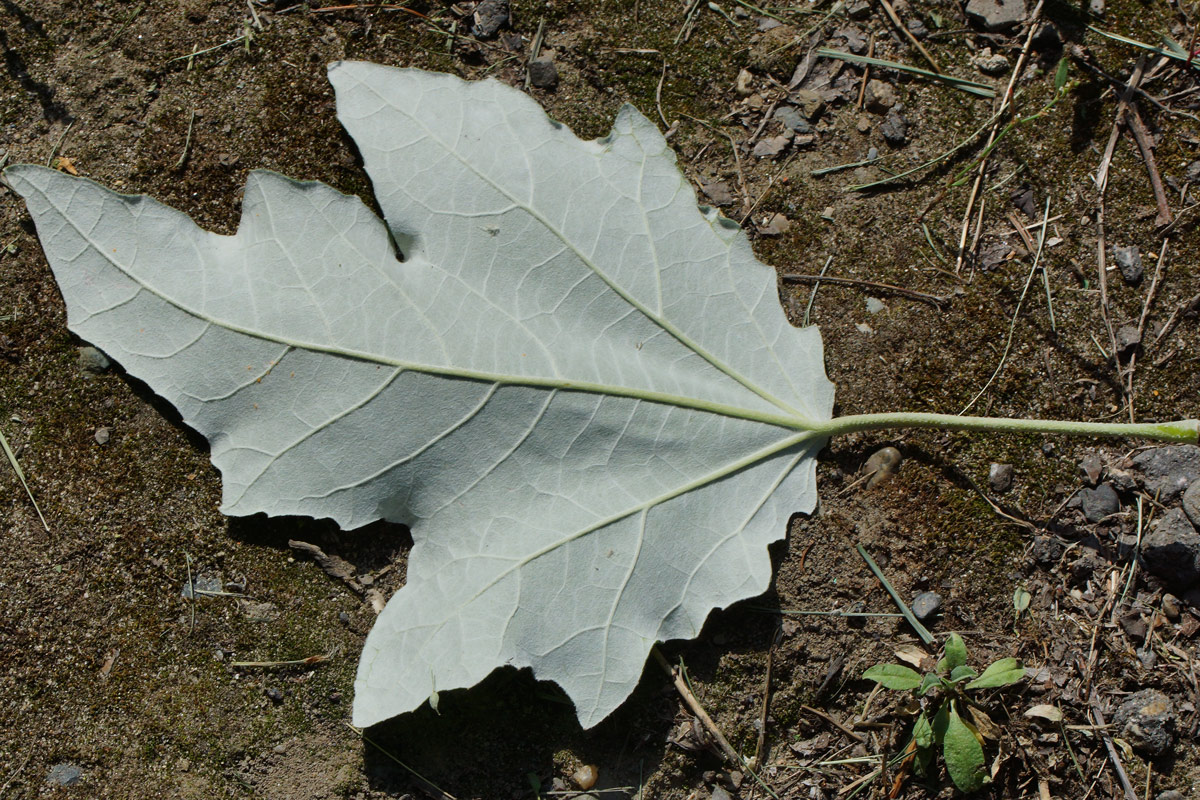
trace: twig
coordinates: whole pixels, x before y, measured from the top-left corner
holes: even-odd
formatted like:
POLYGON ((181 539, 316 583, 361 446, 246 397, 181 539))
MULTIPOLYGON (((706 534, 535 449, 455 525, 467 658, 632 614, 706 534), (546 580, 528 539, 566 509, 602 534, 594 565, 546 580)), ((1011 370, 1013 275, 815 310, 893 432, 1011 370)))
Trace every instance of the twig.
POLYGON ((926 645, 932 645, 936 642, 934 637, 916 617, 908 606, 887 580, 874 560, 861 544, 857 544, 856 550, 891 597, 914 630, 926 645))
POLYGON ((1104 743, 1109 757, 1125 795, 1126 800, 1138 800, 1137 796, 1130 783, 1122 764, 1118 753, 1110 737, 1104 727, 1107 724, 1101 711, 1098 696, 1094 688, 1090 694, 1089 701, 1091 708, 1090 712, 1094 723, 1099 727, 1098 732, 1104 743))
POLYGON ((1147 170, 1157 207, 1156 225, 1164 226, 1172 223, 1172 215, 1160 175, 1155 162, 1152 142, 1138 111, 1136 105, 1130 104, 1129 109, 1129 128, 1138 146, 1147 170))
MULTIPOLYGON (((1167 252, 1168 240, 1164 238, 1158 257, 1154 274, 1139 319, 1137 331, 1137 342, 1141 342, 1144 332, 1149 309, 1156 296, 1167 252)), ((1137 348, 1135 347, 1130 355, 1128 365, 1126 369, 1126 399, 1130 421, 1134 421, 1134 395, 1133 382, 1137 359, 1137 348)))
POLYGON ((850 278, 794 273, 785 273, 780 276, 782 280, 807 283, 827 283, 843 285, 861 286, 900 295, 928 303, 940 309, 950 302, 951 298, 947 296, 940 296, 888 284, 850 278))
MULTIPOLYGON (((856 104, 856 109, 861 111, 864 105, 865 91, 870 78, 870 64, 865 64, 859 92, 856 104)), ((873 31, 870 35, 867 56, 873 58, 875 53, 875 34, 873 31)))
POLYGON ((0 431, 0 447, 4 452, 8 460, 19 480, 36 512, 46 532, 50 532, 48 525, 29 487, 22 469, 15 455, 2 431, 0 431))
POLYGON ((185 563, 187 571, 188 583, 189 591, 188 596, 191 613, 190 618, 190 629, 189 633, 194 633, 196 612, 195 608, 196 600, 196 590, 192 572, 190 555, 185 552, 185 563))
POLYGON ((46 167, 52 167, 53 163, 66 139, 75 122, 73 119, 66 127, 51 151, 46 163, 46 167))
POLYGON ((998 136, 1003 115, 1007 112, 1012 103, 1015 84, 1022 71, 1038 27, 1044 0, 1039 0, 1029 18, 1029 30, 1023 47, 1009 80, 996 115, 996 119, 984 148, 985 155, 980 158, 977 174, 970 193, 962 227, 954 271, 958 275, 964 262, 970 221, 975 202, 978 197, 986 171, 988 160, 987 154, 998 136))
POLYGON ((663 124, 665 130, 670 130, 670 125, 665 117, 662 106, 662 91, 668 66, 664 57, 660 79, 657 85, 655 95, 656 106, 657 112, 663 124))
POLYGON ((651 652, 660 665, 671 677, 676 689, 694 715, 699 719, 721 750, 724 757, 731 765, 739 767, 744 766, 744 761, 732 747, 691 691, 678 668, 671 665, 656 647, 652 647, 651 652))
MULTIPOLYGON (((529 59, 526 64, 524 84, 524 88, 528 91, 531 86, 532 77, 529 68, 529 63, 540 55, 540 51, 543 41, 545 22, 544 16, 539 22, 538 27, 532 42, 529 59)), ((665 62, 664 64, 664 75, 665 73, 665 62)))
POLYGON ((192 60, 195 56, 204 54, 218 50, 228 46, 242 42, 249 38, 244 34, 219 44, 202 50, 194 50, 190 53, 169 59, 166 63, 171 63, 182 60, 186 60, 190 63, 188 66, 190 70, 192 60))
POLYGON ((942 74, 943 71, 931 55, 924 47, 911 31, 904 25, 888 0, 879 0, 880 4, 895 27, 901 32, 929 63, 937 73, 942 74))
POLYGON ((780 629, 776 628, 772 633, 772 638, 767 650, 766 663, 766 670, 763 688, 763 698, 760 713, 757 740, 753 762, 755 769, 761 768, 764 751, 772 677, 774 648, 780 634, 780 629))
POLYGON ((867 738, 852 730, 835 717, 825 712, 807 705, 801 705, 802 710, 819 717, 823 719, 838 729, 849 737, 861 743, 867 743, 867 738))
POLYGON ((810 323, 810 315, 820 283, 820 279, 824 277, 826 272, 833 260, 833 256, 828 256, 827 259, 815 281, 806 306, 803 321, 803 326, 808 327, 810 323))
POLYGON ((5 792, 13 781, 16 779, 25 768, 31 760, 36 748, 30 750, 24 761, 17 768, 6 780, 3 785, 0 785, 0 796, 3 796, 5 792))
POLYGON ((191 111, 184 147, 180 157, 174 166, 175 171, 181 169, 186 162, 190 153, 192 136, 196 112, 193 108, 191 111))
POLYGON ((1164 338, 1172 332, 1177 324, 1181 314, 1192 313, 1200 309, 1200 294, 1197 294, 1177 307, 1172 313, 1156 337, 1154 344, 1156 345, 1164 338))
POLYGON ((230 666, 242 668, 252 667, 257 668, 271 668, 302 665, 306 666, 322 663, 331 659, 337 654, 339 648, 335 647, 325 654, 320 654, 301 659, 274 661, 252 661, 230 662, 230 666))

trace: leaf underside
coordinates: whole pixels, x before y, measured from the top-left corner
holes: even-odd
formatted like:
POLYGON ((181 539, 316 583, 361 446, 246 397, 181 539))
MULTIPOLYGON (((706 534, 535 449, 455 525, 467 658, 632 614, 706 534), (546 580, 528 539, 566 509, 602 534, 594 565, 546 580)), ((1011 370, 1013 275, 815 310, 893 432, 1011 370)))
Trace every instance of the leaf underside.
POLYGON ((790 327, 778 303, 775 272, 755 259, 740 228, 697 203, 656 126, 630 106, 622 108, 608 138, 582 142, 521 93, 500 83, 341 61, 330 66, 340 119, 359 147, 386 224, 356 198, 264 171, 250 174, 236 236, 205 233, 185 215, 148 198, 118 195, 89 181, 25 164, 4 173, 25 200, 67 304, 69 324, 178 408, 184 420, 207 437, 222 479, 224 513, 327 516, 348 530, 381 518, 412 526, 407 585, 392 598, 367 639, 356 682, 354 723, 363 727, 411 710, 437 692, 474 685, 499 665, 527 666, 566 689, 585 728, 600 722, 633 690, 653 642, 696 635, 709 611, 764 592, 771 576, 767 545, 783 536, 788 515, 815 506, 815 455, 824 442, 807 428, 830 417, 834 389, 824 375, 819 332, 790 327))

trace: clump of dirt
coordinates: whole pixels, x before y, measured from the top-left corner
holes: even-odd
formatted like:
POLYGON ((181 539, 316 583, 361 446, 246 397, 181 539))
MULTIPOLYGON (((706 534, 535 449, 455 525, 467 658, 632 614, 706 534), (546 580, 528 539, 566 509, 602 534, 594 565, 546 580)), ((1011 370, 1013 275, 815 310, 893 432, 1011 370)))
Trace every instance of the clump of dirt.
MULTIPOLYGON (((46 531, 12 470, 3 471, 5 547, 0 578, 0 795, 18 797, 440 797, 533 797, 573 788, 570 775, 595 764, 600 788, 646 798, 745 796, 832 797, 861 779, 867 796, 938 797, 945 784, 870 772, 905 746, 911 709, 901 696, 875 697, 861 672, 917 639, 897 618, 844 616, 897 610, 853 548, 863 544, 902 597, 936 591, 945 603, 932 632, 961 631, 977 664, 1018 655, 1032 668, 1024 685, 983 703, 1000 734, 985 740, 994 796, 1083 796, 1098 773, 1102 795, 1121 793, 1115 759, 1139 792, 1197 785, 1197 600, 1136 565, 1146 523, 1169 511, 1115 444, 1100 451, 1119 506, 1094 520, 1071 500, 1083 486, 1076 467, 1094 445, 1038 436, 977 436, 927 432, 847 435, 821 453, 819 513, 795 520, 773 555, 777 580, 768 595, 713 614, 699 640, 662 646, 734 748, 756 758, 757 775, 723 764, 669 678, 651 662, 636 694, 597 729, 581 731, 562 692, 511 670, 361 737, 347 726, 357 654, 374 618, 373 600, 401 586, 409 537, 384 524, 348 534, 311 519, 229 520, 217 513, 221 487, 203 440, 121 369, 81 369, 59 295, 21 203, 0 189, 0 425, 49 524, 46 531), (1145 685, 1162 690, 1173 713, 1168 751, 1108 749, 1095 721, 1145 685), (867 491, 858 472, 870 453, 894 445, 905 459, 895 477, 867 491), (288 540, 306 541, 354 566, 357 586, 329 574, 288 540), (1061 728, 1021 715, 1030 704, 1055 704, 1067 715, 1061 728), (1011 489, 988 484, 991 463, 1013 465, 1011 489), (1031 595, 1021 615, 1012 608, 1016 588, 1031 595), (184 595, 202 577, 218 593, 184 595)), ((4 50, 3 157, 53 165, 183 209, 208 230, 233 232, 247 171, 265 167, 374 200, 355 148, 337 124, 325 64, 348 57, 524 84, 535 39, 559 75, 554 87, 529 91, 582 137, 603 136, 626 101, 660 123, 699 196, 745 226, 761 259, 780 268, 782 303, 792 322, 820 324, 841 413, 910 410, 1088 419, 1168 419, 1194 415, 1197 286, 1194 183, 1200 182, 1194 69, 1148 54, 1111 160, 1102 219, 1095 182, 1121 98, 1143 51, 1102 36, 1087 24, 1157 45, 1160 32, 1194 45, 1196 7, 1112 2, 1101 19, 1058 4, 1046 5, 1034 27, 988 33, 951 2, 894 3, 900 24, 864 1, 799 9, 792 3, 512 3, 508 21, 484 39, 474 33, 476 4, 186 0, 169 4, 6 0, 0 35, 4 50), (931 69, 915 40, 944 71, 1002 92, 1018 61, 1017 98, 973 203, 972 184, 997 102, 907 72, 821 56, 818 47, 931 69), (1137 246, 1146 275, 1128 282, 1118 268, 1098 273, 1098 251, 1137 246), (1110 356, 1122 327, 1141 333, 1116 363, 1110 356), (1165 189, 1156 203, 1144 151, 1165 189), (1056 95, 1055 75, 1065 57, 1067 85, 1056 95), (892 183, 862 192, 847 187, 891 178, 892 183)))

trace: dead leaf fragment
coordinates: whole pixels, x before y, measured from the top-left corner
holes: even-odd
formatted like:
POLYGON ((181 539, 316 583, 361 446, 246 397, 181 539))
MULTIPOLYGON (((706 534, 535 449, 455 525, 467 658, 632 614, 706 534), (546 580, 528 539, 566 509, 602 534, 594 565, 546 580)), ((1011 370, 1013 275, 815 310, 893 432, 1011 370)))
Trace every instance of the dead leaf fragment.
POLYGON ((1039 704, 1033 706, 1025 711, 1022 716, 1043 719, 1053 723, 1060 723, 1063 719, 1063 715, 1060 709, 1053 705, 1049 704, 1039 704))
POLYGON ((72 159, 64 156, 60 156, 55 159, 53 166, 56 169, 60 171, 65 172, 73 176, 78 176, 79 174, 75 167, 74 167, 72 159))

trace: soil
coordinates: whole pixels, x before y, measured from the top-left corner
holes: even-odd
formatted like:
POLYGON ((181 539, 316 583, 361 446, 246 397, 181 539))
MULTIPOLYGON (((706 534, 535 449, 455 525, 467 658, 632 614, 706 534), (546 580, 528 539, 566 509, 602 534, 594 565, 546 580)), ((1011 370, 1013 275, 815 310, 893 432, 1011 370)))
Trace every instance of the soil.
MULTIPOLYGON (((818 273, 917 290, 945 299, 930 303, 874 286, 781 282, 780 300, 792 321, 820 324, 840 414, 904 409, 958 413, 982 390, 972 413, 1092 420, 1127 418, 1128 393, 1113 361, 1097 283, 1097 171, 1118 105, 1104 72, 1127 80, 1141 52, 1093 33, 1077 5, 1050 3, 1018 84, 1017 112, 1028 117, 1052 101, 1058 58, 1078 47, 1063 95, 1041 116, 1012 127, 992 154, 963 265, 954 263, 971 184, 943 190, 982 148, 978 140, 931 169, 873 193, 844 191, 939 156, 989 120, 994 103, 899 71, 871 70, 892 89, 908 129, 900 146, 884 140, 885 115, 856 109, 862 67, 842 64, 809 134, 759 158, 756 143, 792 134, 766 112, 789 102, 787 82, 815 45, 845 50, 873 37, 876 57, 927 67, 875 5, 617 0, 514 2, 509 23, 487 41, 472 35, 471 2, 331 3, 255 0, 121 1, 1 0, 0 144, 9 162, 54 163, 124 192, 148 193, 222 234, 235 230, 246 172, 263 168, 326 183, 374 204, 360 158, 337 122, 324 65, 347 57, 523 84, 534 38, 557 67, 558 85, 530 93, 581 137, 601 137, 626 101, 664 125, 688 177, 748 230, 760 259, 786 273, 818 273), (1012 223, 1033 224, 1013 196, 1039 219, 1051 201, 1042 266, 1054 302, 1052 318, 1040 274, 1026 287, 1034 257, 1012 223), (814 170, 864 161, 873 146, 884 160, 816 176, 814 170)), ((287 543, 304 540, 351 563, 384 598, 402 584, 408 532, 382 523, 349 534, 308 519, 224 519, 206 444, 141 383, 115 369, 83 370, 62 303, 22 202, 0 188, 0 426, 49 525, 45 529, 12 469, 0 469, 5 534, 0 570, 0 797, 233 798, 534 797, 567 790, 581 765, 598 766, 598 788, 643 798, 765 797, 764 788, 706 748, 670 679, 651 661, 635 694, 599 727, 583 732, 559 689, 512 670, 361 735, 347 725, 357 654, 375 616, 371 591, 356 591, 287 543), (181 590, 196 578, 216 579, 228 594, 187 598, 181 590), (58 764, 78 767, 78 781, 64 786, 47 780, 58 764), (277 668, 237 664, 316 658, 277 668)), ((920 432, 845 435, 821 453, 822 507, 811 517, 797 517, 773 553, 777 581, 767 595, 712 614, 699 640, 662 646, 732 745, 757 759, 761 782, 780 797, 840 797, 905 744, 913 713, 904 693, 876 693, 861 672, 918 640, 904 621, 793 613, 897 610, 853 547, 863 544, 903 599, 931 589, 946 599, 933 633, 961 632, 976 667, 1008 655, 1024 659, 1034 675, 1017 687, 980 698, 998 732, 985 741, 993 797, 1122 796, 1106 748, 1089 715, 1093 690, 1108 716, 1123 696, 1149 686, 1165 691, 1179 717, 1171 750, 1159 757, 1115 746, 1138 794, 1200 786, 1194 611, 1171 620, 1159 613, 1167 589, 1132 568, 1127 540, 1155 500, 1126 489, 1119 514, 1095 524, 1063 505, 1081 484, 1076 464, 1090 451, 1115 468, 1136 443, 920 432), (857 472, 885 444, 903 453, 899 474, 868 491, 857 472), (998 495, 987 484, 992 461, 1014 465, 1013 489, 998 495), (1021 715, 1031 704, 1060 706, 1064 727, 1021 715), (1150 622, 1150 645, 1116 619, 1133 609, 1150 622), (1016 588, 1030 592, 1029 610, 1014 614, 1016 588)), ((1113 154, 1105 217, 1107 244, 1140 247, 1147 276, 1137 284, 1106 274, 1112 328, 1146 322, 1133 377, 1134 412, 1140 421, 1194 416, 1198 388, 1195 192, 1185 186, 1185 168, 1198 159, 1196 74, 1150 61, 1146 97, 1136 99, 1176 223, 1164 232, 1141 154, 1126 133, 1113 154)), ((948 72, 1003 89, 1011 70, 984 76, 971 61, 985 46, 1017 62, 1025 32, 984 33, 952 2, 895 3, 896 10, 931 31, 922 44, 948 72)), ((1146 42, 1195 41, 1197 4, 1116 0, 1094 24, 1146 42)), ((899 780, 893 764, 886 778, 861 781, 861 797, 950 795, 945 775, 899 780)), ((809 80, 828 74, 834 61, 819 60, 809 80)))

